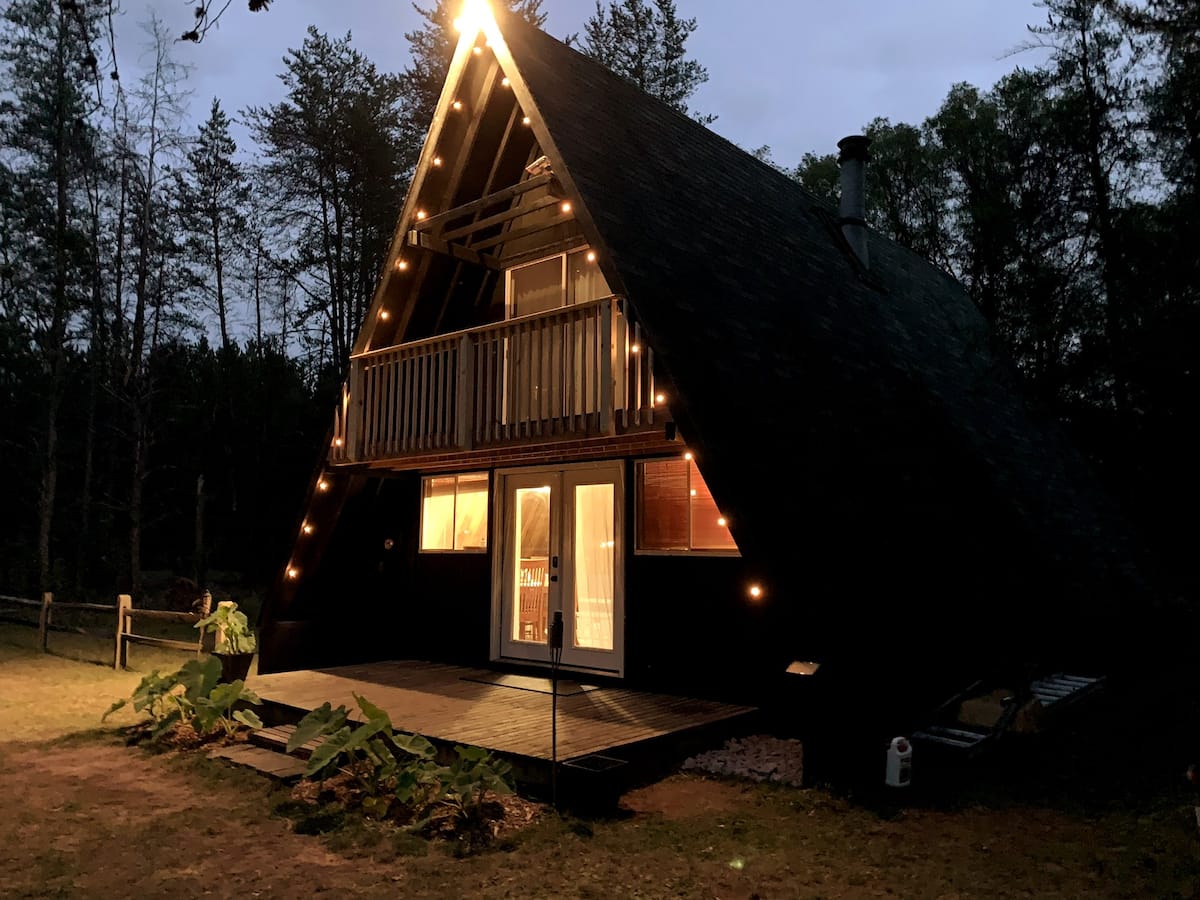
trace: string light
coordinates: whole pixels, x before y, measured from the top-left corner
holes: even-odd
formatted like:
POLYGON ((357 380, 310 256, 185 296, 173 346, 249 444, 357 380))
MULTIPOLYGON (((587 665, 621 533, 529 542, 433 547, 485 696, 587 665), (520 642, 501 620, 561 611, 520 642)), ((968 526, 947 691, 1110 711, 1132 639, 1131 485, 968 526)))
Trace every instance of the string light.
POLYGON ((717 524, 721 527, 727 527, 727 519, 724 517, 719 517, 717 520, 717 524))
POLYGON ((459 100, 454 100, 452 103, 452 108, 456 111, 461 111, 463 108, 463 103, 459 100))
POLYGON ((313 525, 309 523, 305 523, 302 528, 304 535, 312 535, 315 529, 313 525))
POLYGON ((510 87, 511 83, 509 77, 504 77, 501 82, 502 86, 506 87, 510 87))
POLYGON ((340 437, 336 437, 333 442, 335 447, 342 447, 344 443, 343 439, 340 437))
POLYGON ((561 211, 564 213, 570 213, 572 209, 572 204, 568 201, 564 201, 561 205, 561 211))
POLYGON ((693 488, 694 489, 690 489, 690 496, 694 496, 693 497, 697 496, 697 490, 693 488))
POLYGON ((593 251, 589 251, 586 256, 586 261, 593 264, 596 260, 596 253, 593 251))
POLYGON ((443 159, 439 156, 435 156, 432 161, 432 165, 435 167, 441 167, 443 164, 443 159))
POLYGON ((640 351, 640 344, 634 343, 630 349, 632 354, 638 354, 640 351))
POLYGON ((318 491, 325 492, 329 490, 330 486, 329 482, 325 479, 321 479, 317 485, 318 491))
POLYGON ((522 124, 527 126, 531 124, 531 118, 528 116, 524 116, 522 120, 522 124))
POLYGON ((692 461, 694 458, 693 453, 690 451, 684 453, 683 458, 687 461, 692 461))
POLYGON ((426 219, 427 213, 423 210, 418 210, 416 213, 416 218, 420 221, 426 219))
POLYGON ((482 55, 483 50, 481 46, 475 46, 473 49, 473 53, 477 56, 482 55))
POLYGON ((297 579, 299 574, 299 570, 293 567, 289 567, 286 574, 288 579, 293 580, 297 579))
POLYGON ((386 309, 380 311, 379 316, 380 320, 387 321, 390 317, 390 313, 386 309))
POLYGON ((749 595, 754 599, 758 599, 762 597, 763 591, 760 585, 754 584, 749 587, 749 595))
POLYGON ((398 271, 406 271, 409 266, 408 262, 402 259, 397 261, 396 267, 398 271))
POLYGON ((654 401, 656 405, 660 405, 664 403, 666 399, 665 394, 659 393, 655 395, 654 401))

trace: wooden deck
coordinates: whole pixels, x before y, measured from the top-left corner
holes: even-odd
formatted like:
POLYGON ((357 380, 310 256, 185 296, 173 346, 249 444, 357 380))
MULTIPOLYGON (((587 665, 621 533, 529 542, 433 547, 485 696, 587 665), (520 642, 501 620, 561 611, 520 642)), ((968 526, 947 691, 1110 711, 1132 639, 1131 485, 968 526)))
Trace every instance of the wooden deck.
MULTIPOLYGON (((434 741, 475 745, 509 756, 547 761, 551 758, 551 694, 465 680, 495 675, 487 670, 409 661, 396 661, 317 670, 305 670, 252 677, 248 686, 268 703, 305 711, 329 702, 357 712, 355 692, 386 710, 398 730, 421 734, 434 741)), ((753 708, 610 687, 600 687, 558 698, 558 759, 567 760, 592 754, 623 755, 651 745, 724 726, 731 730, 736 722, 757 711, 753 708)))

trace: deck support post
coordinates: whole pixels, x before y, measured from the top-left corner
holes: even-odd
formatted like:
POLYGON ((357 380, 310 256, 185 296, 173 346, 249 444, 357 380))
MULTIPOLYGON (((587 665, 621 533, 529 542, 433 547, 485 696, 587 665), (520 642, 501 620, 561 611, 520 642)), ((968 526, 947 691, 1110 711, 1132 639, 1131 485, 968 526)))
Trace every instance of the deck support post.
POLYGON ((350 463, 364 458, 362 443, 363 432, 364 388, 363 364, 361 359, 351 359, 349 380, 349 396, 345 411, 345 457, 350 463))
POLYGON ((615 432, 614 409, 615 389, 613 357, 615 345, 614 332, 615 318, 613 314, 613 300, 609 299, 600 304, 600 317, 599 330, 600 334, 599 359, 600 364, 599 381, 600 392, 599 419, 599 432, 604 435, 611 435, 615 432))
POLYGON ((459 343, 457 354, 457 368, 456 417, 456 448, 468 451, 473 448, 475 374, 474 369, 474 345, 469 335, 463 335, 459 343))
POLYGON ((114 669, 121 670, 127 666, 127 644, 125 637, 129 630, 129 613, 132 608, 132 597, 128 594, 118 594, 116 636, 114 658, 114 669))

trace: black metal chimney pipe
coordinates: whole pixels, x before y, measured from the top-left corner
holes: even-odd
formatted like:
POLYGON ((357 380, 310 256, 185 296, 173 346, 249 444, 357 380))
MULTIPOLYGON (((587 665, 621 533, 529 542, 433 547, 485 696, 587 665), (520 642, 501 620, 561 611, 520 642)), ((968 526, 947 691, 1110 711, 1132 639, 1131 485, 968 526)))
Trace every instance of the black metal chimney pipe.
POLYGON ((838 142, 841 192, 839 211, 839 222, 844 236, 864 267, 869 267, 868 244, 868 230, 866 220, 866 167, 870 157, 869 150, 871 139, 862 135, 847 136, 838 142))

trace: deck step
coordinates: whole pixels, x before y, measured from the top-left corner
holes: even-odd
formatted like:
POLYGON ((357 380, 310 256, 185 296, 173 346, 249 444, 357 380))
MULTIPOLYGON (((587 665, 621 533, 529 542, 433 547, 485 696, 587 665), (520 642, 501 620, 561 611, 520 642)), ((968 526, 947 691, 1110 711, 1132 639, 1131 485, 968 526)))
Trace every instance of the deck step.
POLYGON ((209 754, 211 758, 228 760, 236 765, 247 767, 277 780, 286 781, 297 780, 304 775, 305 765, 302 760, 261 747, 244 744, 237 744, 217 748, 209 754))
MULTIPOLYGON (((258 747, 273 751, 282 754, 287 754, 287 744, 297 727, 293 725, 278 725, 254 731, 249 736, 250 742, 258 747)), ((305 760, 309 758, 315 750, 323 742, 325 738, 317 738, 299 747, 289 756, 305 760)))

